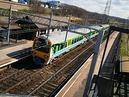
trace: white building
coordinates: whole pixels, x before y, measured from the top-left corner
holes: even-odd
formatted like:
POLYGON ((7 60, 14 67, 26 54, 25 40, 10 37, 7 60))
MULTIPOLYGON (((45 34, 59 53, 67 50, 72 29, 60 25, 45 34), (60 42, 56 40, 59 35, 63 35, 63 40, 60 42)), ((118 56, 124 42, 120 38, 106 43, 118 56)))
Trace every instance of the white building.
POLYGON ((10 1, 17 2, 18 2, 18 0, 12 0, 10 1))

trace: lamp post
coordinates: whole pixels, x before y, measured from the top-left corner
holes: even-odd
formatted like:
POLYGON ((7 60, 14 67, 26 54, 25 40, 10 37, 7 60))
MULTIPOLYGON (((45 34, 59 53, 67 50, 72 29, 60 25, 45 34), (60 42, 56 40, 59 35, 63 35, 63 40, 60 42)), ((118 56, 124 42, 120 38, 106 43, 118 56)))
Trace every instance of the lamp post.
POLYGON ((10 43, 10 29, 11 17, 11 7, 12 7, 10 3, 9 13, 8 22, 8 28, 7 41, 9 45, 10 43))
POLYGON ((68 20, 68 25, 65 37, 65 44, 67 42, 67 38, 69 29, 70 23, 70 19, 71 17, 69 15, 68 20))
POLYGON ((47 33, 46 37, 47 35, 47 41, 50 33, 51 23, 52 25, 51 21, 52 23, 53 12, 53 8, 52 8, 50 16, 48 29, 47 33))

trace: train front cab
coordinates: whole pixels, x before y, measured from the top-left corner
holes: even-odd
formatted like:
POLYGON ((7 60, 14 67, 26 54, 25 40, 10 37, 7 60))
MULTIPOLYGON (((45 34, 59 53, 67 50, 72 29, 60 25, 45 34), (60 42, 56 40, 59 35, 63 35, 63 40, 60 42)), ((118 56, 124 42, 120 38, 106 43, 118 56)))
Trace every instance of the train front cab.
POLYGON ((32 53, 34 62, 36 65, 40 65, 47 64, 49 59, 50 59, 51 46, 51 42, 50 41, 46 42, 48 41, 44 38, 35 38, 34 43, 32 49, 32 53))

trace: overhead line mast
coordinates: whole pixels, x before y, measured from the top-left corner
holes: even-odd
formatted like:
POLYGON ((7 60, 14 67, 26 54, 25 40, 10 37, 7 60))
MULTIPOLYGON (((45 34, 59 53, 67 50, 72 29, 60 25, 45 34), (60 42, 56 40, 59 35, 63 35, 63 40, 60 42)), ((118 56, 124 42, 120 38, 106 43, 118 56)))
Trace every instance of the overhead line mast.
POLYGON ((107 0, 106 5, 104 10, 104 14, 107 15, 104 20, 106 22, 104 23, 109 23, 109 17, 111 6, 111 0, 107 0))
POLYGON ((105 10, 104 8, 104 13, 105 15, 109 15, 111 6, 111 0, 107 0, 105 10))

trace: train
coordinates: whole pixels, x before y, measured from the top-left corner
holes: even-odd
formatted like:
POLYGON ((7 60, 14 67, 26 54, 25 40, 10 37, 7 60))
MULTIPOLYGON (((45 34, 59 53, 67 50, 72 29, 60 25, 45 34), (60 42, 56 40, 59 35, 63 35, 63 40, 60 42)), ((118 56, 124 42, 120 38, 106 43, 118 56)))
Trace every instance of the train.
MULTIPOLYGON (((52 62, 52 60, 53 60, 63 54, 80 45, 87 41, 88 39, 82 35, 76 33, 64 31, 58 30, 60 31, 54 31, 49 34, 49 37, 48 37, 45 35, 40 36, 36 37, 35 36, 34 42, 32 48, 32 52, 34 63, 38 65, 48 64, 52 62), (66 36, 66 32, 67 34, 67 39, 66 36)), ((87 36, 92 39, 92 38, 97 36, 99 32, 98 32, 94 30, 90 30, 86 28, 74 28, 76 27, 69 29, 72 30, 86 34, 86 36, 87 36)), ((94 27, 96 29, 106 31, 109 27, 109 25, 98 25, 96 26, 91 26, 94 27)))

